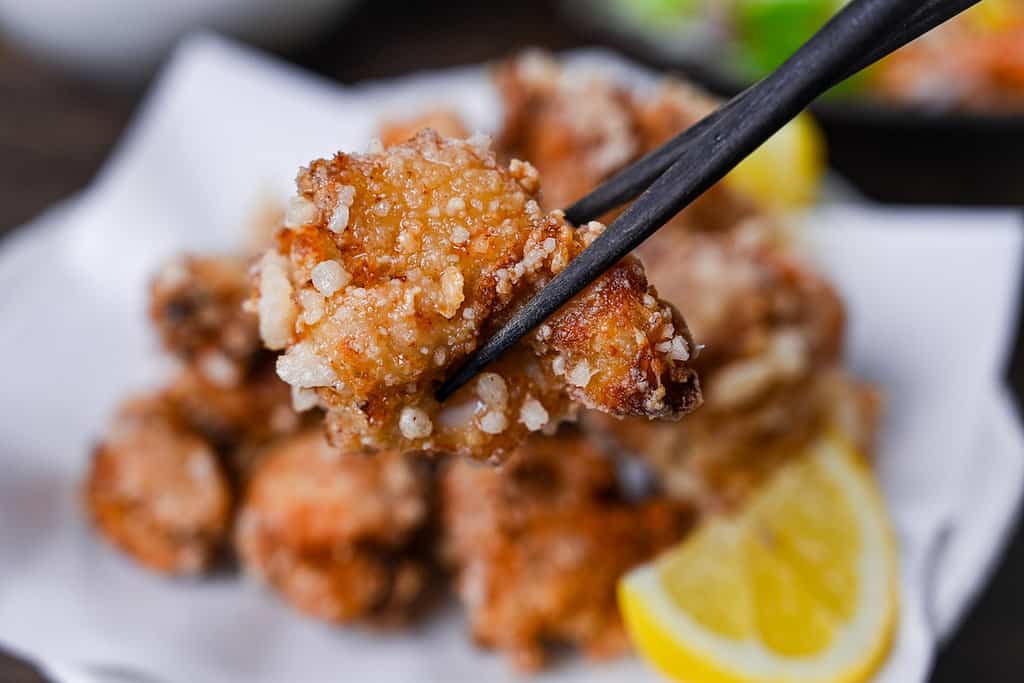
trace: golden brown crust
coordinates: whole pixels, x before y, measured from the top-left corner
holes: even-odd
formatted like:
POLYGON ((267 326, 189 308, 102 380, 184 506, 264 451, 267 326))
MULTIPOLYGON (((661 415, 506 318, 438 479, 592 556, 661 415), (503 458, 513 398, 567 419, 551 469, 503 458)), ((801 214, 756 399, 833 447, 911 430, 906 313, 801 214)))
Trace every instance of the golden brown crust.
POLYGON ((212 446, 182 422, 168 400, 158 396, 131 400, 124 404, 112 424, 105 440, 96 448, 84 488, 86 507, 98 531, 116 546, 140 563, 158 572, 170 574, 195 574, 208 567, 220 549, 229 528, 232 495, 212 446))
POLYGON ((668 491, 680 497, 696 496, 706 508, 729 507, 739 502, 776 464, 800 451, 800 447, 831 416, 837 394, 837 372, 844 332, 844 309, 831 286, 799 260, 770 247, 746 245, 733 234, 665 231, 640 249, 652 278, 679 304, 704 348, 694 363, 703 380, 706 401, 703 407, 678 425, 668 426, 633 420, 615 421, 589 415, 588 424, 613 436, 619 445, 642 456, 655 467, 668 491))
POLYGON ((429 575, 428 566, 416 546, 428 524, 430 508, 429 479, 421 464, 395 453, 383 453, 374 458, 344 457, 327 444, 319 428, 282 441, 265 456, 248 487, 236 531, 236 546, 245 569, 274 587, 295 609, 325 621, 345 622, 361 618, 392 622, 409 616, 422 599, 429 575))
POLYGON ((504 62, 495 69, 494 79, 503 101, 504 118, 496 143, 505 157, 527 160, 535 165, 544 181, 542 200, 545 209, 564 209, 638 156, 641 151, 640 131, 628 91, 601 78, 590 76, 566 78, 559 63, 543 53, 531 51, 504 62))
POLYGON ((255 447, 298 430, 306 420, 292 409, 291 389, 276 376, 272 363, 265 362, 253 369, 238 386, 226 387, 210 382, 202 372, 187 366, 176 375, 166 389, 166 395, 185 422, 224 453, 244 447, 255 447))
MULTIPOLYGON (((632 162, 697 122, 717 106, 716 99, 680 81, 667 80, 653 93, 635 92, 598 74, 569 73, 559 62, 544 53, 528 52, 499 64, 494 77, 504 105, 504 119, 496 142, 503 156, 527 160, 535 165, 544 181, 542 204, 547 209, 565 208, 632 162)), ((719 182, 669 223, 679 229, 728 230, 740 221, 759 214, 753 203, 719 182)), ((601 220, 610 221, 617 211, 601 220)))
POLYGON ((706 513, 734 510, 777 466, 800 453, 802 447, 826 422, 829 407, 828 382, 816 375, 802 383, 774 389, 754 403, 728 411, 718 411, 705 407, 681 423, 671 426, 653 425, 630 419, 617 421, 598 415, 587 415, 585 422, 595 435, 611 436, 612 446, 638 456, 651 466, 664 490, 675 498, 693 501, 706 513))
POLYGON ((618 490, 612 465, 577 435, 532 439, 504 464, 494 469, 467 461, 452 462, 442 480, 442 510, 446 557, 455 569, 455 587, 466 610, 474 638, 482 645, 504 651, 519 669, 532 670, 543 666, 547 644, 568 643, 597 658, 618 654, 629 648, 615 599, 616 580, 632 567, 651 558, 659 550, 679 540, 689 528, 693 518, 689 507, 665 501, 626 503, 618 490))
POLYGON ((444 553, 453 562, 472 553, 492 537, 519 528, 531 517, 553 510, 569 509, 618 498, 618 486, 613 462, 582 439, 563 435, 551 437, 533 437, 498 467, 470 461, 449 462, 442 476, 442 501, 446 533, 444 553))
POLYGON ((658 304, 657 291, 649 287, 641 261, 629 256, 612 268, 579 295, 573 303, 552 316, 533 343, 534 348, 548 355, 556 351, 566 367, 567 389, 572 397, 586 407, 616 416, 674 417, 692 412, 701 404, 696 374, 685 363, 695 362, 697 347, 687 327, 675 327, 682 318, 673 307, 658 304), (644 297, 638 297, 637 292, 650 292, 644 297))
POLYGON ((151 284, 150 316, 167 349, 182 361, 182 367, 164 392, 184 421, 223 453, 258 446, 277 436, 295 431, 302 422, 291 406, 290 388, 276 377, 273 354, 263 348, 257 328, 257 316, 243 306, 251 291, 249 270, 251 258, 233 255, 209 256, 181 255, 162 268, 151 284))
MULTIPOLYGON (((697 122, 716 108, 719 102, 706 93, 684 82, 667 79, 653 94, 635 97, 633 103, 641 139, 640 145, 644 154, 654 150, 697 122)), ((751 199, 735 191, 726 182, 718 182, 672 219, 663 230, 728 231, 750 219, 763 218, 762 212, 751 199)), ((769 222, 762 227, 768 233, 778 229, 769 222)))
MULTIPOLYGON (((792 372, 801 375, 837 361, 841 351, 845 326, 845 312, 841 301, 831 285, 802 260, 779 249, 758 244, 748 245, 734 234, 689 234, 666 229, 638 250, 651 279, 663 294, 683 310, 695 336, 704 347, 694 364, 702 374, 710 375, 742 358, 754 358, 769 353, 779 333, 789 333, 798 349, 792 372)), ((722 397, 729 404, 741 397, 722 397)))
POLYGON ((166 349, 204 374, 208 382, 226 387, 238 386, 263 348, 257 332, 255 315, 242 309, 250 290, 247 259, 233 256, 206 256, 182 255, 164 265, 151 283, 149 315, 166 349))
POLYGON ((163 267, 151 285, 150 315, 167 349, 184 362, 167 387, 154 396, 126 401, 94 456, 85 489, 88 508, 99 531, 144 565, 166 573, 196 573, 208 567, 222 546, 229 526, 234 488, 246 479, 253 464, 268 442, 299 429, 303 421, 291 406, 291 391, 274 373, 273 355, 261 347, 254 315, 241 307, 250 289, 247 258, 231 256, 182 256, 163 267))
POLYGON ((403 143, 415 137, 421 130, 431 129, 443 137, 462 139, 469 137, 470 131, 459 115, 451 110, 443 108, 437 108, 409 118, 385 120, 380 126, 379 137, 384 147, 389 147, 403 143))
POLYGON ((657 298, 636 261, 627 259, 569 304, 478 380, 454 395, 442 410, 432 396, 439 382, 504 319, 574 258, 604 227, 596 223, 575 231, 559 213, 543 214, 534 198, 538 188, 536 173, 527 163, 500 167, 484 142, 445 140, 426 130, 411 141, 384 151, 315 161, 298 178, 299 197, 294 198, 277 250, 266 253, 259 268, 256 300, 264 342, 285 352, 277 363, 278 375, 326 408, 331 439, 342 451, 416 449, 499 459, 528 434, 574 414, 573 400, 614 414, 676 417, 700 402, 696 379, 689 367, 690 340, 683 319, 657 298))

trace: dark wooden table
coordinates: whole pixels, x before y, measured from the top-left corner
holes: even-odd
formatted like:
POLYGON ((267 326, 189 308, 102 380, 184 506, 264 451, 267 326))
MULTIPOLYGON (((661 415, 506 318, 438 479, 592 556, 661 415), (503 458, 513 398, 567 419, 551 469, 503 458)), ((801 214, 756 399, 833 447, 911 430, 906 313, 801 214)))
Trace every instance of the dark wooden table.
MULTIPOLYGON (((140 91, 114 91, 73 79, 21 55, 0 41, 0 235, 29 219, 55 201, 84 187, 103 161, 139 102, 140 91)), ((423 3, 374 0, 305 49, 286 55, 296 63, 343 82, 398 75, 414 70, 485 61, 530 44, 557 49, 587 44, 592 38, 572 28, 549 2, 479 3, 470 1, 423 3)), ((941 650, 932 679, 933 683, 969 681, 1024 681, 1024 527, 1018 528, 1000 568, 956 636, 941 650)), ((883 167, 849 167, 856 175, 874 177, 870 193, 882 200, 971 204, 981 198, 979 184, 930 179, 926 185, 883 167)), ((43 683, 31 668, 0 652, 0 683, 43 683)), ((1019 400, 1024 393, 1024 350, 1019 342, 1006 374, 1019 400)), ((1013 179, 993 176, 989 182, 1007 185, 999 195, 1024 204, 1024 196, 1013 195, 1013 179)), ((934 167, 935 159, 921 161, 921 171, 934 167)), ((846 164, 868 163, 854 153, 846 164)))

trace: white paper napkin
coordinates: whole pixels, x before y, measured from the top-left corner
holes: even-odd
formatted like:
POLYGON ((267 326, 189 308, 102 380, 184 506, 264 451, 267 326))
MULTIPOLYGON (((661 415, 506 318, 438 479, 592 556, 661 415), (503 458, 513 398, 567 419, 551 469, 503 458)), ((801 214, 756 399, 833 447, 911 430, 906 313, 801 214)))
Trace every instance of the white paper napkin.
MULTIPOLYGON (((357 628, 332 629, 297 616, 261 588, 230 576, 201 581, 167 581, 139 570, 92 536, 78 509, 77 489, 91 445, 120 397, 159 378, 156 344, 144 321, 145 281, 159 262, 179 250, 230 249, 241 240, 240 229, 261 192, 287 193, 298 165, 337 149, 363 148, 382 114, 401 115, 438 103, 454 105, 480 130, 494 130, 500 109, 482 68, 462 69, 355 88, 339 88, 212 36, 192 38, 180 50, 103 172, 88 190, 0 244, 0 355, 6 360, 0 411, 0 643, 41 663, 59 683, 125 680, 97 677, 104 669, 171 683, 502 680, 514 678, 501 659, 470 647, 456 608, 449 607, 417 629, 383 637, 357 628)), ((878 680, 905 683, 925 680, 937 640, 949 633, 986 577, 1014 518, 1024 475, 1024 443, 1010 402, 997 387, 1012 329, 1022 250, 1018 216, 1010 212, 894 211, 863 207, 832 207, 810 216, 810 248, 844 293, 850 310, 850 358, 857 372, 884 385, 889 405, 877 467, 900 540, 903 602, 898 642, 878 680)), ((560 680, 653 680, 641 663, 628 658, 596 667, 574 660, 544 676, 560 680)), ((581 65, 610 64, 638 82, 651 77, 604 54, 574 55, 581 65)))

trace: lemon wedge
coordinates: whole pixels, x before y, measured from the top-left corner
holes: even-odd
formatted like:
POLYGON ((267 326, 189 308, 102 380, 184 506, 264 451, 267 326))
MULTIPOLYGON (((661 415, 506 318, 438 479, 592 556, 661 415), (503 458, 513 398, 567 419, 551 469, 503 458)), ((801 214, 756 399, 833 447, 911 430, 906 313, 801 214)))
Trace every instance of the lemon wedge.
POLYGON ((1011 28, 1019 24, 1024 18, 1024 9, 1017 0, 987 0, 967 9, 963 15, 965 21, 975 29, 988 32, 997 32, 1011 28))
POLYGON ((737 516, 710 520, 674 549, 623 576, 619 586, 620 605, 631 636, 643 658, 671 678, 698 683, 780 683, 784 682, 851 683, 864 680, 882 661, 892 642, 898 604, 896 556, 888 516, 871 473, 854 449, 838 435, 827 435, 815 442, 804 456, 779 470, 737 516))
POLYGON ((728 174, 724 182, 738 192, 747 195, 760 205, 773 210, 789 210, 802 208, 811 204, 817 199, 826 164, 825 144, 823 135, 810 115, 803 113, 788 123, 728 174))

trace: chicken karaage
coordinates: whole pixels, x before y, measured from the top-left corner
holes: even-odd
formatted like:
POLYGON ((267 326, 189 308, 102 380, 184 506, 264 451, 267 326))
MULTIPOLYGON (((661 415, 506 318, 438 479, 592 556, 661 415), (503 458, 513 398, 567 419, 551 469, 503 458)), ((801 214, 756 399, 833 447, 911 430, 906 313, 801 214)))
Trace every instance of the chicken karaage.
POLYGON ((209 383, 224 387, 237 387, 262 352, 255 316, 242 309, 250 291, 248 259, 234 256, 205 256, 183 255, 165 264, 150 284, 150 317, 166 349, 202 374, 209 383))
POLYGON ((346 457, 327 444, 321 429, 313 429, 280 441, 263 457, 247 487, 236 530, 236 546, 244 568, 273 587, 297 610, 326 621, 344 623, 361 617, 378 622, 391 622, 408 617, 421 602, 431 574, 423 537, 430 521, 431 482, 427 464, 391 451, 372 457, 346 457))
POLYGON ((558 211, 546 215, 535 201, 540 179, 530 164, 512 161, 507 168, 498 164, 485 139, 449 140, 425 130, 410 142, 360 155, 338 154, 302 169, 277 246, 260 259, 253 307, 258 310, 260 332, 267 347, 284 351, 277 361, 277 374, 294 388, 298 402, 325 407, 330 440, 343 451, 424 450, 500 460, 531 432, 551 427, 573 414, 577 405, 617 415, 676 418, 700 404, 699 388, 689 363, 695 347, 683 320, 648 284, 642 266, 633 258, 624 259, 534 331, 518 347, 441 406, 432 396, 437 386, 500 322, 568 264, 604 227, 595 222, 576 231, 558 211))
POLYGON ((195 574, 210 566, 216 557, 228 532, 232 505, 232 492, 213 446, 186 423, 164 395, 132 399, 125 403, 113 421, 103 442, 95 449, 84 491, 86 507, 98 531, 116 546, 147 567, 166 574, 195 574))
POLYGON ((688 504, 663 500, 628 503, 619 488, 612 463, 577 434, 533 438, 498 468, 466 460, 451 462, 442 479, 442 511, 445 557, 454 570, 456 591, 466 611, 473 637, 479 643, 505 652, 519 669, 532 670, 543 666, 548 645, 573 644, 594 658, 617 655, 629 648, 616 600, 616 582, 624 573, 682 537, 692 525, 693 511, 688 504))
MULTIPOLYGON (((639 91, 624 87, 603 73, 572 71, 544 52, 528 51, 497 66, 494 79, 504 104, 503 124, 496 138, 498 150, 504 157, 530 160, 545 181, 540 201, 546 210, 565 208, 635 160, 663 144, 713 110, 717 102, 693 86, 669 79, 654 89, 639 91)), ((701 230, 721 230, 733 227, 738 221, 759 214, 753 202, 719 182, 671 221, 669 225, 701 230)))
POLYGON ((704 347, 694 364, 702 378, 705 402, 701 409, 677 425, 666 426, 634 420, 613 420, 588 415, 588 424, 614 437, 613 442, 651 462, 667 491, 681 497, 697 496, 707 508, 733 505, 780 460, 800 452, 800 446, 826 423, 840 401, 852 400, 852 405, 860 405, 855 386, 837 369, 843 340, 845 310, 831 286, 797 258, 770 247, 746 244, 734 234, 691 233, 666 229, 655 244, 645 245, 639 250, 653 280, 678 301, 704 347))

